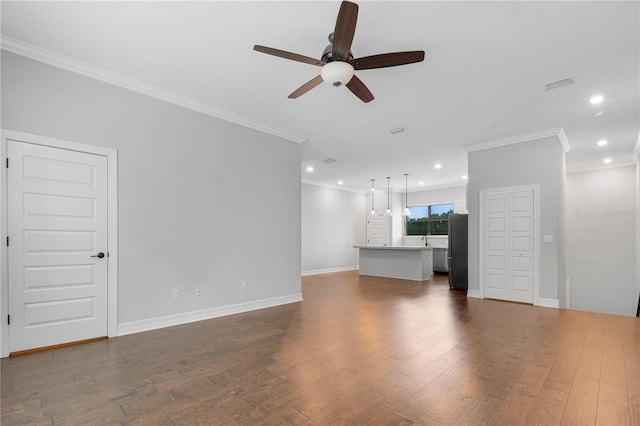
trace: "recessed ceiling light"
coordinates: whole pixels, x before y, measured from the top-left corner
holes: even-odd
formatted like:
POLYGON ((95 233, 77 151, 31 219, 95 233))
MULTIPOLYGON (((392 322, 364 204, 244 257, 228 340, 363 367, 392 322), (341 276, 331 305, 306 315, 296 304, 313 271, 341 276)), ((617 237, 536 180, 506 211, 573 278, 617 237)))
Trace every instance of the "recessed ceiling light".
POLYGON ((607 145, 608 143, 608 141, 603 139, 597 142, 597 145, 602 147, 603 146, 607 145))
POLYGON ((465 180, 469 178, 468 177, 467 175, 463 175, 462 177, 461 175, 461 179, 465 180))
POLYGON ((595 105, 601 103, 604 99, 605 98, 601 95, 596 95, 590 98, 590 103, 595 105))
POLYGON ((337 182, 339 186, 340 185, 343 185, 344 182, 341 180, 337 182))
POLYGON ((424 181, 419 181, 419 185, 424 185, 424 181))
POLYGON ((434 168, 439 169, 442 167, 442 164, 438 163, 437 162, 434 166, 434 168))
POLYGON ((307 166, 306 169, 307 172, 313 172, 314 170, 315 169, 311 166, 307 166))
POLYGON ((610 164, 612 161, 612 159, 610 158, 605 158, 603 161, 604 164, 610 164))
POLYGON ((595 117, 600 117, 604 115, 605 114, 604 111, 599 111, 595 113, 594 114, 595 117))

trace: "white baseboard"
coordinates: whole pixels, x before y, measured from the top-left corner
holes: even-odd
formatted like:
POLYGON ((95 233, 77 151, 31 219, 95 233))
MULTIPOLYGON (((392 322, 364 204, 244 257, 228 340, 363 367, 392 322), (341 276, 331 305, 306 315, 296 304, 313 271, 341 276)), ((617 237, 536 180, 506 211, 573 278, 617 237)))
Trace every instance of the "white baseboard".
MULTIPOLYGON (((559 299, 538 298, 538 303, 535 305, 538 306, 552 308, 559 308, 559 299)), ((478 290, 473 290, 469 289, 467 292, 467 297, 476 298, 482 298, 478 290)))
POLYGON ((342 267, 326 268, 311 270, 302 271, 302 276, 306 276, 323 274, 348 271, 354 270, 358 270, 358 266, 345 266, 347 267, 342 267))
POLYGON ((240 313, 292 303, 303 301, 302 292, 290 295, 277 297, 212 308, 141 320, 122 323, 118 324, 118 336, 120 336, 162 328, 215 318, 240 313))
POLYGON ((538 298, 538 301, 537 306, 552 308, 559 308, 559 300, 557 299, 542 298, 538 298))
POLYGON ((476 298, 483 298, 480 294, 479 290, 468 289, 467 292, 467 297, 476 298))

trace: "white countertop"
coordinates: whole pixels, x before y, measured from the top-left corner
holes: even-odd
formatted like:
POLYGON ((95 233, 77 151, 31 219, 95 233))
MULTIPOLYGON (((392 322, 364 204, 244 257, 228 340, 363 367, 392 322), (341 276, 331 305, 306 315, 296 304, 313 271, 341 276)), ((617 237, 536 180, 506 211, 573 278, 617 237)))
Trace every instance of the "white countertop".
POLYGON ((408 250, 412 251, 425 250, 432 250, 432 246, 387 246, 365 245, 353 245, 354 248, 368 249, 383 250, 408 250))

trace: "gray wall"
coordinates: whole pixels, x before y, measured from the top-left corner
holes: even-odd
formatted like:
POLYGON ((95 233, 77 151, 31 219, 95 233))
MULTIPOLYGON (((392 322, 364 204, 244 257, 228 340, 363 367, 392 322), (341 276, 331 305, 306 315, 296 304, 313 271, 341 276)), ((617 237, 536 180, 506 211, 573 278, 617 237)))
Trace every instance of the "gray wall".
POLYGON ((354 249, 352 245, 365 243, 366 217, 368 211, 366 195, 353 192, 303 183, 302 188, 302 271, 305 273, 354 268, 358 267, 358 249, 354 249))
POLYGON ((570 309, 625 315, 635 315, 637 300, 635 271, 636 265, 636 206, 635 167, 625 167, 577 173, 567 174, 567 274, 571 277, 570 296, 570 309))
POLYGON ((469 289, 479 291, 479 191, 486 189, 535 184, 540 184, 540 240, 545 235, 554 235, 554 243, 545 245, 540 241, 540 273, 539 277, 540 287, 540 297, 550 299, 558 299, 559 286, 558 281, 559 268, 558 239, 560 232, 560 216, 562 212, 562 199, 564 179, 564 151, 557 137, 552 137, 468 153, 468 163, 467 208, 469 212, 469 289))
POLYGON ((3 51, 2 56, 2 127, 9 129, 117 149, 119 157, 119 323, 301 293, 300 145, 131 92, 3 51), (181 288, 185 296, 177 302, 171 299, 171 288, 181 288), (195 297, 192 292, 195 286, 203 286, 203 296, 195 297), (240 291, 240 281, 248 281, 248 290, 240 291))

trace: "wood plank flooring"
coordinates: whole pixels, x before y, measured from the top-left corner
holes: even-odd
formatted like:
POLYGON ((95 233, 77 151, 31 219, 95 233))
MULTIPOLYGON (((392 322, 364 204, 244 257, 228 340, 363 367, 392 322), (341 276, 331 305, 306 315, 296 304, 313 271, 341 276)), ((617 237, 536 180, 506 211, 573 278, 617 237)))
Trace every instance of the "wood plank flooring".
POLYGON ((449 290, 445 275, 423 283, 359 276, 356 271, 307 277, 303 279, 304 302, 2 360, 1 367, 1 420, 3 425, 131 424, 174 425, 219 424, 274 425, 318 425, 357 424, 388 425, 438 424, 557 425, 640 425, 640 321, 636 318, 537 307, 489 300, 467 299, 462 292, 449 290))

